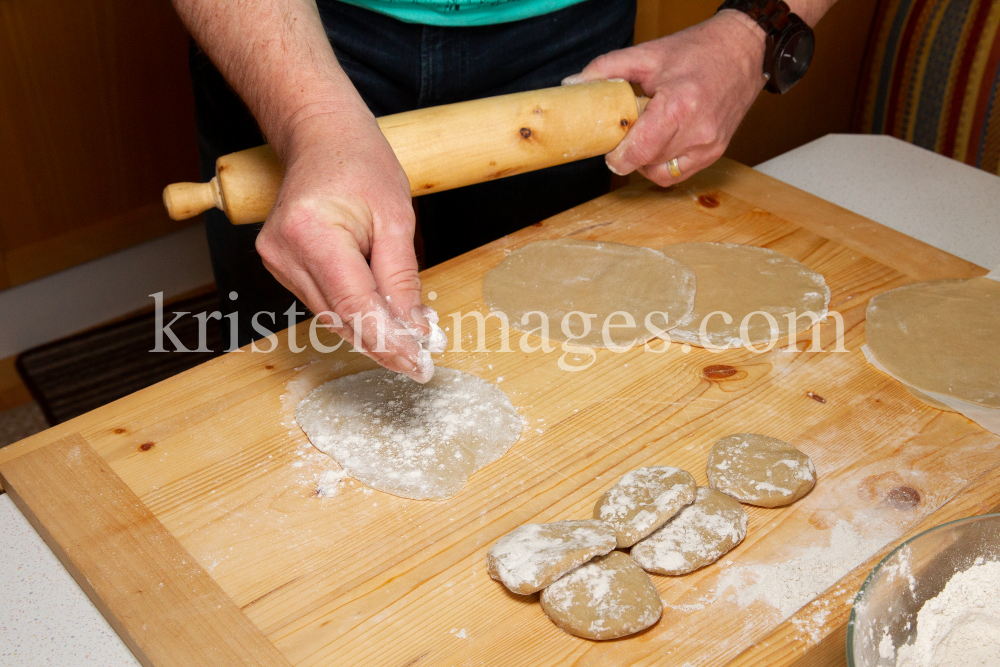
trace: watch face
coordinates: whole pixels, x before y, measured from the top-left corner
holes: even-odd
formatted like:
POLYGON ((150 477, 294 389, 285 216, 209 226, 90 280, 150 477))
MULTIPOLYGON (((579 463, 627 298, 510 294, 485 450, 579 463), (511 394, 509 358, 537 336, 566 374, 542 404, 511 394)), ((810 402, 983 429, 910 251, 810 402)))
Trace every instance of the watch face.
POLYGON ((778 85, 783 92, 790 88, 802 78, 809 66, 814 51, 814 35, 807 27, 801 30, 790 33, 780 46, 777 65, 778 85))

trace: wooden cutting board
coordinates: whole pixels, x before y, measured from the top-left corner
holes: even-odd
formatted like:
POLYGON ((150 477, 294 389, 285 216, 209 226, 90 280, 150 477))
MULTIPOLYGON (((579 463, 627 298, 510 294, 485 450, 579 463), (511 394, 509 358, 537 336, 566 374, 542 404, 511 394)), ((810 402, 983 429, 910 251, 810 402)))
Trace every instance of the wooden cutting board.
MULTIPOLYGON (((717 241, 765 246, 800 260, 824 275, 832 291, 832 309, 843 317, 846 351, 835 352, 835 318, 820 327, 823 351, 809 351, 809 339, 759 355, 743 350, 598 351, 596 364, 576 374, 558 370, 561 351, 524 353, 512 337, 512 352, 500 352, 497 328, 490 324, 486 352, 477 352, 472 318, 465 319, 464 352, 448 351, 438 362, 496 382, 523 415, 526 426, 521 439, 504 458, 475 474, 459 496, 439 503, 404 500, 343 480, 332 497, 317 496, 319 477, 338 466, 311 446, 290 418, 296 401, 324 380, 371 367, 371 362, 347 350, 291 352, 284 332, 271 353, 235 352, 0 451, 0 476, 6 489, 144 664, 425 665, 838 664, 844 662, 844 634, 851 598, 879 557, 908 534, 953 518, 987 511, 1000 504, 1000 439, 960 416, 925 407, 897 383, 867 365, 860 351, 869 297, 915 280, 983 275, 986 271, 737 164, 726 160, 670 191, 640 182, 424 272, 424 289, 448 326, 451 312, 483 311, 481 277, 510 250, 535 240, 568 237, 655 247, 685 241, 717 241), (785 509, 751 508, 748 538, 721 562, 684 577, 653 577, 666 605, 659 624, 632 638, 599 644, 564 634, 545 617, 535 596, 516 597, 486 575, 485 553, 498 537, 522 523, 589 517, 596 498, 626 471, 649 464, 685 467, 704 485, 707 453, 717 438, 746 430, 788 439, 814 459, 820 481, 808 497, 785 509), (787 619, 808 586, 819 596, 787 619)), ((308 325, 294 331, 298 345, 308 343, 308 325)))

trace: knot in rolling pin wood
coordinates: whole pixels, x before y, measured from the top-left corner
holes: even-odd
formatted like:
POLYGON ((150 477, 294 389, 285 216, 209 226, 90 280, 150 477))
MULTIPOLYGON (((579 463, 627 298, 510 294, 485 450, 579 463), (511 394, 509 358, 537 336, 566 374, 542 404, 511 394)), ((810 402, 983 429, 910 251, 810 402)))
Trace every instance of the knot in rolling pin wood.
POLYGON ((148 451, 154 447, 155 443, 153 442, 148 442, 141 444, 138 449, 141 451, 148 451))
POLYGON ((717 196, 713 194, 703 194, 698 197, 698 203, 702 206, 706 208, 714 208, 719 206, 720 202, 717 196))
POLYGON ((624 118, 620 120, 620 125, 626 129, 629 125, 629 120, 625 118, 624 118))
POLYGON ((526 127, 522 127, 519 131, 522 138, 527 139, 531 138, 532 134, 532 130, 526 127))

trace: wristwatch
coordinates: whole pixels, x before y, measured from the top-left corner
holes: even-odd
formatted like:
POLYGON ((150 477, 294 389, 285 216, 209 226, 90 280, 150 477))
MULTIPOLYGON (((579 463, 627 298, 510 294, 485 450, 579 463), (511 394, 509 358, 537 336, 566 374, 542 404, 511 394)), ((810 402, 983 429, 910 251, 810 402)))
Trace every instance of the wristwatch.
POLYGON ((783 0, 726 0, 717 10, 733 9, 745 13, 756 22, 766 33, 766 46, 763 69, 767 82, 764 88, 773 93, 784 94, 803 77, 810 64, 814 49, 815 41, 813 31, 798 15, 794 14, 783 0))

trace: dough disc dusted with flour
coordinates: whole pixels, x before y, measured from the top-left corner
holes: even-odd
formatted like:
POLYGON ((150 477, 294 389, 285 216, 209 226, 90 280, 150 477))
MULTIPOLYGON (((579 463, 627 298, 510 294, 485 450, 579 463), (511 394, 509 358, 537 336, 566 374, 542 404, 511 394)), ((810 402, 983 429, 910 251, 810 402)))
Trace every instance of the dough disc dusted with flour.
POLYGON ((707 487, 699 487, 694 503, 683 508, 678 514, 656 531, 636 544, 630 551, 631 557, 646 571, 669 575, 683 575, 713 563, 740 543, 746 535, 747 516, 740 503, 728 495, 707 487))
POLYGON ((444 499, 457 494, 472 473, 500 458, 520 437, 522 422, 507 396, 497 387, 477 377, 448 368, 439 368, 431 381, 422 385, 400 374, 384 369, 371 370, 335 379, 317 388, 296 406, 295 419, 315 446, 335 459, 350 476, 375 489, 410 499, 444 499))
POLYGON ((703 347, 729 348, 744 345, 739 327, 748 314, 760 311, 768 313, 774 318, 777 329, 772 333, 771 324, 763 314, 753 315, 747 322, 746 340, 755 346, 786 337, 789 332, 788 314, 793 312, 801 316, 810 311, 814 315, 808 319, 804 317, 796 323, 797 331, 804 331, 826 316, 831 293, 823 276, 795 260, 772 250, 758 247, 718 243, 688 243, 662 247, 665 255, 679 261, 694 271, 698 286, 692 313, 669 332, 671 339, 703 347), (711 315, 705 324, 706 341, 702 341, 700 331, 704 319, 716 311, 728 313, 733 320, 728 325, 721 314, 711 315))
POLYGON ((531 243, 513 252, 487 273, 483 281, 483 295, 489 309, 503 312, 514 330, 538 332, 540 317, 532 314, 523 324, 522 317, 533 310, 545 313, 548 319, 548 337, 553 340, 600 348, 609 347, 603 336, 604 323, 608 322, 608 340, 614 347, 623 347, 650 339, 653 335, 645 325, 647 315, 655 311, 667 313, 666 323, 661 315, 651 315, 651 326, 661 330, 669 329, 690 312, 694 302, 695 282, 693 273, 682 264, 653 249, 612 243, 559 239, 531 243), (585 337, 583 318, 579 314, 565 320, 572 339, 563 330, 564 317, 574 311, 597 316, 588 320, 592 327, 585 337), (629 313, 635 326, 624 326, 628 321, 621 314, 608 321, 609 315, 618 311, 629 313))
POLYGON ((544 611, 561 629, 576 636, 597 640, 614 639, 636 633, 655 624, 662 614, 662 601, 650 578, 631 558, 619 551, 614 551, 605 556, 600 556, 571 572, 542 591, 540 601, 544 611))
POLYGON ((742 502, 763 507, 775 507, 787 505, 806 495, 815 486, 816 474, 812 461, 807 455, 782 440, 754 433, 738 433, 721 439, 712 447, 707 466, 707 473, 710 486, 742 502))
POLYGON ((605 522, 614 528, 618 547, 626 548, 651 533, 677 513, 683 507, 694 501, 697 487, 694 478, 684 470, 668 466, 650 466, 628 472, 596 502, 593 517, 605 522))
POLYGON ((493 579, 501 581, 512 592, 520 594, 534 593, 553 583, 565 574, 596 556, 606 554, 616 547, 615 533, 611 527, 596 520, 582 520, 551 523, 522 525, 500 538, 487 554, 488 572, 493 579))
POLYGON ((866 334, 867 344, 877 360, 891 373, 917 389, 937 393, 986 408, 1000 409, 1000 345, 997 340, 1000 329, 1000 282, 987 278, 976 278, 969 280, 944 280, 914 284, 895 289, 872 298, 867 309, 866 334))

